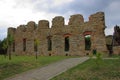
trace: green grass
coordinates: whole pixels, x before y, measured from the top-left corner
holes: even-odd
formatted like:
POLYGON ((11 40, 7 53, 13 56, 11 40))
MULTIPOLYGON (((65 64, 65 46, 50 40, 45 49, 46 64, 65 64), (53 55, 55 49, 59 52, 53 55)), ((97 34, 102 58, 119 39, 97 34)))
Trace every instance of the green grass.
POLYGON ((95 59, 89 59, 89 60, 71 69, 66 72, 62 73, 62 74, 57 76, 50 80, 120 80, 120 59, 108 60, 103 60, 99 67, 98 66, 95 61, 95 59))
POLYGON ((120 55, 111 54, 113 55, 108 57, 115 58, 119 58, 120 56, 120 55))
POLYGON ((34 56, 12 56, 12 60, 8 60, 8 58, 3 57, 5 56, 0 56, 0 80, 4 80, 2 79, 7 78, 11 76, 16 74, 21 73, 28 70, 40 67, 51 63, 54 62, 68 58, 70 57, 62 56, 39 56, 37 60, 36 60, 34 56))

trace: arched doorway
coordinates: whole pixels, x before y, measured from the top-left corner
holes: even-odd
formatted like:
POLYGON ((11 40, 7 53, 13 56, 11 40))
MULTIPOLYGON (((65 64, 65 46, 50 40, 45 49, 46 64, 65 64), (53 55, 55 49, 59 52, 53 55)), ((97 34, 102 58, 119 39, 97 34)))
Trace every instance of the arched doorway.
POLYGON ((66 37, 65 38, 65 51, 69 51, 69 36, 68 36, 66 37))
POLYGON ((71 34, 67 33, 65 34, 64 35, 64 51, 67 51, 65 52, 69 51, 70 48, 69 37, 71 34))
POLYGON ((47 38, 48 46, 48 51, 52 51, 52 36, 48 36, 47 38))
POLYGON ((91 48, 91 35, 85 35, 85 50, 90 50, 91 48))
POLYGON ((84 33, 85 45, 85 50, 91 50, 91 43, 92 45, 91 40, 91 33, 93 32, 89 31, 85 31, 84 33))
POLYGON ((26 38, 24 38, 23 41, 23 51, 26 51, 26 38))

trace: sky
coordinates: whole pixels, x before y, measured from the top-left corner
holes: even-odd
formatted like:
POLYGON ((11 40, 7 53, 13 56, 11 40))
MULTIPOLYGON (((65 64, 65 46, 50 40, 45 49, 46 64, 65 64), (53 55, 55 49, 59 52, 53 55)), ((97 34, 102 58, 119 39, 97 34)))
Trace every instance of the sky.
POLYGON ((0 40, 2 40, 6 37, 7 33, 8 26, 9 27, 13 27, 18 28, 16 27, 22 24, 27 24, 27 22, 32 21, 36 21, 34 22, 38 23, 38 21, 43 19, 47 20, 51 23, 52 18, 54 18, 56 16, 63 16, 65 19, 66 25, 69 19, 70 15, 77 14, 82 14, 84 17, 85 21, 88 21, 88 18, 90 15, 95 13, 101 11, 105 13, 105 21, 107 28, 105 30, 105 34, 108 35, 112 35, 114 30, 114 26, 116 25, 120 26, 120 8, 119 10, 120 4, 120 0, 0 0, 0 40))

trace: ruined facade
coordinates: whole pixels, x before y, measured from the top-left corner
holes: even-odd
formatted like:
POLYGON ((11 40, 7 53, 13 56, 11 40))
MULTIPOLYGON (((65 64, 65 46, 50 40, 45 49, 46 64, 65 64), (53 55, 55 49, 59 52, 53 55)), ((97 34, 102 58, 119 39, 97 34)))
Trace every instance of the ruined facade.
POLYGON ((116 25, 114 28, 113 41, 113 53, 115 54, 119 54, 120 56, 120 27, 116 25))
POLYGON ((68 24, 69 25, 65 25, 64 19, 62 16, 58 16, 54 18, 53 17, 51 29, 47 20, 40 20, 37 25, 35 22, 31 21, 26 24, 28 25, 21 25, 16 28, 11 28, 11 26, 8 30, 8 33, 14 36, 13 52, 17 55, 34 55, 35 53, 35 45, 34 43, 36 39, 39 40, 38 50, 38 54, 41 55, 82 55, 82 56, 86 55, 91 54, 93 49, 97 49, 97 53, 98 52, 106 53, 107 51, 105 37, 104 31, 105 29, 105 24, 104 13, 102 12, 97 12, 97 13, 90 15, 89 20, 88 22, 84 22, 84 19, 82 15, 78 14, 70 16, 70 18, 68 24))
POLYGON ((113 35, 114 39, 113 37, 114 40, 114 44, 113 42, 114 46, 120 46, 120 27, 116 25, 114 28, 114 33, 113 35))

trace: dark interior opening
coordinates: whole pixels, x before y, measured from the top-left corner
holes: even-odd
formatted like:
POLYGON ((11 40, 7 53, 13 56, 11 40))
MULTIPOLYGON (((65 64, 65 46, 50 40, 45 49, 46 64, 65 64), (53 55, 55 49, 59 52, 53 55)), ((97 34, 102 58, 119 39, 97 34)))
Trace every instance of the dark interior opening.
POLYGON ((23 41, 23 51, 26 51, 26 38, 24 38, 23 41))
POLYGON ((91 48, 91 35, 85 35, 85 50, 90 50, 91 48))
POLYGON ((69 37, 65 37, 65 51, 69 51, 69 37))
POLYGON ((52 42, 51 38, 48 38, 48 51, 51 51, 52 49, 52 42))

